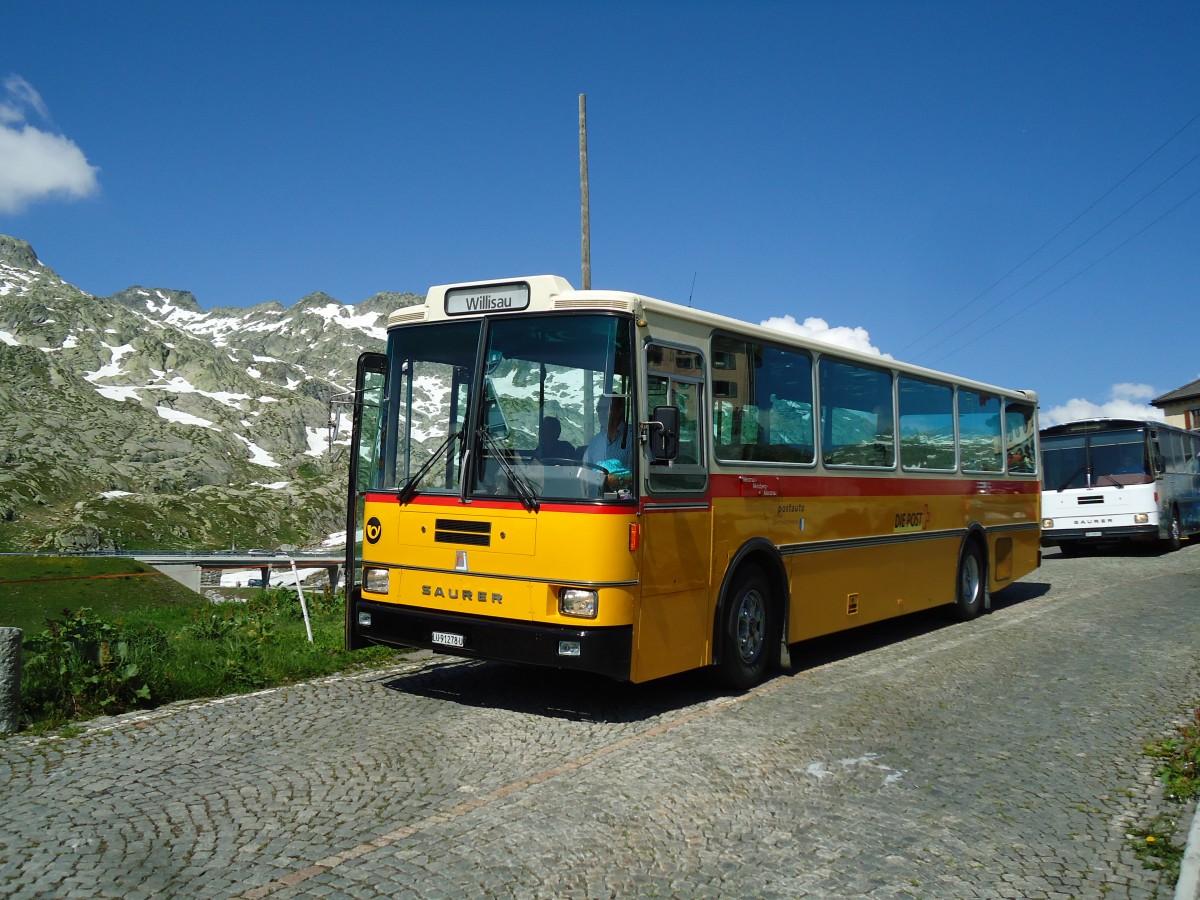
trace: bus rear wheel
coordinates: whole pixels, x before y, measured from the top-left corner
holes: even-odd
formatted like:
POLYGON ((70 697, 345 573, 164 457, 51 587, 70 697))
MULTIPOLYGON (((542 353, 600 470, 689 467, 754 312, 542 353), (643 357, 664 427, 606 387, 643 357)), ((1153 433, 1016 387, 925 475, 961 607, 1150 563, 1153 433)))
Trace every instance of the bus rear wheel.
POLYGON ((738 689, 746 689, 761 681, 769 662, 773 630, 770 600, 770 587, 764 574, 758 568, 750 567, 739 574, 731 592, 725 615, 721 660, 719 670, 721 679, 726 685, 738 689))
POLYGON ((1182 545, 1182 528, 1178 510, 1173 508, 1168 528, 1168 534, 1164 543, 1167 550, 1171 551, 1175 551, 1180 549, 1182 545))
POLYGON ((964 621, 978 617, 983 610, 986 586, 985 581, 985 568, 981 551, 978 544, 973 541, 965 546, 960 557, 957 580, 955 611, 958 618, 964 621))

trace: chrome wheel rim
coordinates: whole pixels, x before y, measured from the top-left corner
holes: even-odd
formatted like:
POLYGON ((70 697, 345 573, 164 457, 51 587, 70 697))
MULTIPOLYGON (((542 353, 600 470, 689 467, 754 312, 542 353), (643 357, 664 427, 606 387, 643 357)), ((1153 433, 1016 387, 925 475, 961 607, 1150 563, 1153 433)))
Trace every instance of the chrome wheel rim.
POLYGON ((760 592, 756 590, 749 590, 743 596, 739 605, 736 622, 736 640, 739 656, 745 663, 753 663, 758 657, 764 644, 766 611, 765 602, 760 592))
POLYGON ((974 603, 980 591, 981 583, 980 563, 977 556, 973 553, 969 553, 963 561, 961 581, 961 595, 963 603, 969 605, 974 603))

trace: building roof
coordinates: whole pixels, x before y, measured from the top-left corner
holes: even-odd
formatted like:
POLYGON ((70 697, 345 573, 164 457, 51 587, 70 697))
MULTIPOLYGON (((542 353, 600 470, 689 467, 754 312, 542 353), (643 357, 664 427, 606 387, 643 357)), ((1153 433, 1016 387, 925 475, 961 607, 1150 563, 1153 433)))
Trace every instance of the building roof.
POLYGON ((1195 397, 1200 397, 1200 379, 1197 379, 1177 389, 1164 394, 1150 401, 1152 406, 1161 407, 1167 404, 1185 400, 1195 397))

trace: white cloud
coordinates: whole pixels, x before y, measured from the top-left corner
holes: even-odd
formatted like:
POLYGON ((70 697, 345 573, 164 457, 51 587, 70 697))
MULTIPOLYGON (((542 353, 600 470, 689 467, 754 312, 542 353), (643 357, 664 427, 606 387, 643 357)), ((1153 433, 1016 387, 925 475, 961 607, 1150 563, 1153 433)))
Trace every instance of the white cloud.
POLYGON ((1126 418, 1130 419, 1163 421, 1165 416, 1163 411, 1146 403, 1158 393, 1151 385, 1131 383, 1120 383, 1111 386, 1108 400, 1098 403, 1080 398, 1072 398, 1064 404, 1040 411, 1039 420, 1041 428, 1087 418, 1126 418))
POLYGON ((853 350, 891 358, 890 354, 884 354, 871 343, 868 331, 861 327, 836 326, 831 328, 824 319, 817 317, 809 317, 799 324, 791 314, 780 317, 772 317, 759 323, 764 327, 799 335, 811 339, 833 344, 853 350))
POLYGON ((97 167, 90 165, 80 148, 70 139, 27 124, 27 113, 31 112, 43 120, 48 120, 48 112, 41 98, 31 85, 18 75, 12 75, 5 79, 0 97, 0 213, 18 213, 30 203, 54 195, 78 198, 94 194, 98 188, 97 167))

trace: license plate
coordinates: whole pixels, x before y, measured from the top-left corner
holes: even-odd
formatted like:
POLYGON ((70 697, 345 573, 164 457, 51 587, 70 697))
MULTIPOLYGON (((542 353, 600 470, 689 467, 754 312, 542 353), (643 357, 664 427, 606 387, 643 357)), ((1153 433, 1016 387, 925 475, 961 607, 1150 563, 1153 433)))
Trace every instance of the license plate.
POLYGON ((1094 532, 1085 532, 1085 537, 1092 538, 1097 538, 1102 537, 1102 532, 1096 531, 1094 532))
POLYGON ((433 631, 431 639, 431 643, 460 648, 464 647, 464 636, 459 634, 437 631, 433 631))

